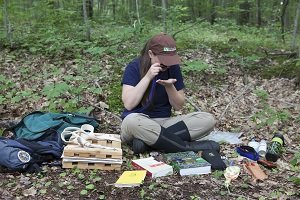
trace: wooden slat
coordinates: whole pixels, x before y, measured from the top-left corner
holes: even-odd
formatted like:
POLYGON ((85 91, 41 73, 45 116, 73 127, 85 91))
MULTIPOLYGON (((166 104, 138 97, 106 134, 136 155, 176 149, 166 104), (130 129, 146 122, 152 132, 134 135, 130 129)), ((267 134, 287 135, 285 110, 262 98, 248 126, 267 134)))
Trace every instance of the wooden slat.
MULTIPOLYGON (((79 145, 72 144, 68 144, 64 149, 63 155, 66 157, 73 157, 92 158, 96 158, 103 159, 107 158, 114 159, 122 159, 122 155, 121 142, 115 141, 104 141, 92 140, 88 140, 90 143, 95 144, 103 145, 104 146, 118 148, 117 150, 106 149, 96 148, 90 148, 82 147, 79 145)), ((120 170, 121 166, 120 164, 98 163, 93 162, 93 160, 89 161, 88 163, 86 162, 65 162, 63 159, 63 168, 71 168, 76 167, 80 169, 91 169, 112 170, 120 170)), ((116 138, 120 137, 120 135, 115 135, 116 138)))
POLYGON ((63 168, 72 168, 76 167, 80 169, 92 169, 109 170, 119 170, 121 169, 121 165, 119 164, 114 164, 96 163, 91 163, 73 162, 63 162, 63 168))

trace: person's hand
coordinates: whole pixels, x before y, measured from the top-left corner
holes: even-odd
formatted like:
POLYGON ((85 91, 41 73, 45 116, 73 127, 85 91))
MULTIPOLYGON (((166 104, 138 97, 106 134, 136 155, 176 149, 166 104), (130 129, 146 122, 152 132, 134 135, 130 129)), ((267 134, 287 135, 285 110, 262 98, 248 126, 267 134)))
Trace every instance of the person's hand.
POLYGON ((172 79, 162 80, 160 79, 156 81, 158 83, 166 87, 173 85, 177 80, 178 79, 172 79))
POLYGON ((155 63, 153 64, 152 64, 147 73, 146 75, 151 81, 157 74, 158 76, 159 72, 163 69, 160 67, 160 63, 155 63))

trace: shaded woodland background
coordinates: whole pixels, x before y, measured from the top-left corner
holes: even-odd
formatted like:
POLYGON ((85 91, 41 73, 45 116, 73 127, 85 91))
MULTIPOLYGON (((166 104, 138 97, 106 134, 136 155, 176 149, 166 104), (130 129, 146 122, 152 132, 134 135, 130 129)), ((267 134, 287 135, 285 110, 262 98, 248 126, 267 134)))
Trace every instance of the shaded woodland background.
MULTIPOLYGON (((198 109, 213 113, 218 121, 216 128, 224 131, 243 132, 242 140, 246 143, 253 138, 270 140, 275 132, 280 131, 285 135, 287 145, 276 170, 265 170, 270 178, 265 182, 253 184, 247 172, 242 172, 239 178, 232 185, 229 193, 223 184, 223 172, 215 172, 208 176, 184 177, 176 175, 155 180, 147 179, 142 187, 129 189, 117 189, 112 186, 122 172, 86 171, 77 169, 67 170, 56 167, 45 167, 43 172, 37 175, 0 173, 0 193, 4 199, 26 198, 39 199, 62 199, 60 197, 80 199, 162 199, 293 199, 299 198, 300 170, 300 95, 299 91, 300 79, 300 38, 299 34, 300 6, 299 0, 146 0, 0 0, 0 135, 8 136, 3 130, 26 114, 35 110, 58 112, 64 111, 93 113, 101 121, 100 132, 120 133, 119 115, 123 109, 121 98, 121 78, 126 65, 138 55, 145 42, 152 36, 163 31, 175 36, 178 52, 182 59, 182 70, 186 86, 187 104, 179 114, 194 111, 198 109)), ((131 169, 130 160, 135 157, 125 144, 122 171, 131 169)), ((235 146, 222 144, 222 154, 236 160, 235 146)))
MULTIPOLYGON (((105 61, 107 56, 114 57, 114 63, 107 63, 117 75, 109 76, 100 73, 104 66, 91 65, 91 69, 99 73, 96 88, 91 88, 90 92, 99 95, 105 86, 97 84, 102 79, 118 81, 121 75, 122 67, 138 54, 146 40, 156 33, 163 31, 173 35, 177 41, 179 52, 191 49, 211 48, 216 51, 224 53, 240 61, 244 75, 251 72, 259 73, 264 77, 276 76, 294 78, 300 74, 297 70, 299 66, 299 12, 300 6, 299 1, 255 0, 208 0, 204 1, 190 0, 176 0, 172 1, 162 0, 141 1, 137 0, 85 0, 81 1, 47 0, 36 1, 32 0, 21 1, 15 0, 2 0, 0 21, 4 22, 0 25, 0 47, 3 51, 14 52, 6 58, 2 55, 2 59, 14 59, 14 54, 21 52, 32 55, 40 55, 61 60, 65 59, 74 60, 82 65, 88 59, 105 61), (266 58, 275 59, 278 63, 274 66, 267 69, 253 62, 266 58)), ((2 93, 0 97, 0 104, 12 104, 17 103, 31 94, 37 99, 34 95, 41 96, 34 88, 26 88, 22 91, 13 90, 14 86, 3 73, 0 78, 2 83, 1 90, 9 94, 2 93)), ((71 91, 77 95, 88 86, 81 85, 74 90, 72 85, 64 83, 44 85, 41 95, 47 96, 48 105, 46 107, 51 110, 62 110, 55 100, 65 91, 71 91)), ((114 91, 120 89, 118 82, 108 89, 113 93, 107 102, 112 110, 120 112, 122 106, 114 91)), ((200 61, 196 64, 186 63, 185 71, 200 71, 207 68, 206 64, 200 61)), ((83 109, 82 105, 76 106, 81 97, 73 99, 74 103, 63 102, 65 110, 83 109)), ((28 70, 25 65, 23 70, 28 70)))

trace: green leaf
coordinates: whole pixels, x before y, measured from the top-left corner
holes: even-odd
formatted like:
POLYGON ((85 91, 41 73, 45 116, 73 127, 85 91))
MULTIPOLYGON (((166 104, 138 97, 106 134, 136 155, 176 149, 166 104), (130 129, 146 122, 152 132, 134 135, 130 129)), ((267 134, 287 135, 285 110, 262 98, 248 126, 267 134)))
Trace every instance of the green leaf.
POLYGON ((105 195, 103 194, 99 196, 99 198, 100 200, 104 200, 105 199, 105 195))
POLYGON ((145 193, 144 189, 141 189, 140 194, 141 198, 143 199, 145 195, 145 193))
POLYGON ((298 177, 292 177, 290 178, 288 179, 297 185, 300 185, 300 178, 298 177))
POLYGON ((52 183, 53 182, 49 181, 45 183, 45 187, 47 187, 51 185, 52 183))
POLYGON ((6 99, 4 96, 0 95, 0 104, 3 104, 6 99))
POLYGON ((49 98, 58 97, 62 94, 66 93, 67 91, 68 93, 69 87, 64 81, 63 83, 61 83, 53 84, 53 83, 48 85, 44 87, 42 93, 49 98))
POLYGON ((47 189, 42 189, 38 192, 40 192, 40 194, 46 194, 47 193, 47 189))
POLYGON ((74 188, 74 186, 70 185, 68 185, 67 188, 69 190, 73 190, 74 188))
POLYGON ((11 101, 13 102, 11 103, 18 103, 22 100, 22 96, 18 96, 20 95, 13 97, 11 101))
POLYGON ((78 177, 80 179, 84 179, 85 178, 84 174, 79 174, 78 177))
POLYGON ((61 177, 64 177, 68 174, 66 172, 60 173, 59 177, 60 176, 61 177))
POLYGON ((80 195, 87 195, 88 191, 84 189, 85 190, 81 190, 80 195))
POLYGON ((91 190, 95 188, 94 184, 88 184, 90 185, 86 185, 86 189, 91 190))
POLYGON ((98 176, 94 178, 93 177, 93 181, 94 183, 100 181, 102 178, 98 176))
POLYGON ((155 187, 155 183, 154 183, 150 185, 149 188, 151 190, 155 187))

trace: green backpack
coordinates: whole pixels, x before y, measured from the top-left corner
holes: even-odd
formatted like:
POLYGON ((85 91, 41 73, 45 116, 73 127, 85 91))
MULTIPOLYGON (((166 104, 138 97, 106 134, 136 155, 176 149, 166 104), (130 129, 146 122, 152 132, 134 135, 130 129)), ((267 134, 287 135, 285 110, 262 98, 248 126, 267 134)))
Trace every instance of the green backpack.
POLYGON ((98 121, 93 117, 82 114, 72 113, 48 113, 39 111, 35 111, 27 115, 15 126, 8 129, 13 132, 16 139, 21 138, 29 140, 35 140, 48 133, 46 132, 55 130, 60 135, 66 127, 76 127, 80 128, 84 124, 89 124, 97 128, 99 125, 98 121))

